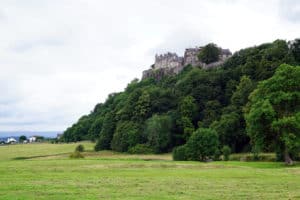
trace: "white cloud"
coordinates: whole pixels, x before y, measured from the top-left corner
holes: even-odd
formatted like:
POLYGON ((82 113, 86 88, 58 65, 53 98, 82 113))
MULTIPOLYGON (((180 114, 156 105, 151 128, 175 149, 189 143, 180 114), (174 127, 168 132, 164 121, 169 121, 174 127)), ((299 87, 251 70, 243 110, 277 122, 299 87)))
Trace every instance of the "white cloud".
POLYGON ((161 53, 165 51, 174 51, 181 55, 186 47, 198 46, 210 42, 214 42, 225 48, 229 48, 234 51, 252 45, 272 41, 278 38, 289 39, 299 37, 299 2, 294 0, 285 1, 279 0, 252 1, 248 0, 224 0, 210 1, 188 0, 184 1, 170 0, 154 0, 150 1, 136 0, 123 1, 119 0, 106 1, 102 0, 1 0, 0 5, 0 88, 1 92, 0 101, 0 130, 35 130, 39 131, 54 130, 62 130, 77 120, 81 115, 89 113, 96 103, 104 101, 109 93, 120 91, 135 77, 141 77, 142 70, 146 69, 152 64, 155 53, 161 53))

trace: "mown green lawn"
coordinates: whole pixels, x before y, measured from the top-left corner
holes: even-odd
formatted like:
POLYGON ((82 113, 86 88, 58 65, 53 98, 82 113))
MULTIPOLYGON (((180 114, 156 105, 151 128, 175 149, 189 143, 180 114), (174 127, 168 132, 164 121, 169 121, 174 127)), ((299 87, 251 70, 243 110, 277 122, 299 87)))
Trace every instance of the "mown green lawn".
POLYGON ((266 162, 241 162, 237 161, 204 163, 196 162, 177 162, 171 161, 171 155, 134 155, 120 154, 106 151, 98 153, 92 152, 93 143, 83 143, 88 151, 84 153, 86 157, 82 159, 69 159, 68 156, 78 144, 35 144, 0 146, 0 199, 142 199, 243 199, 300 199, 300 166, 286 167, 282 163, 266 162))

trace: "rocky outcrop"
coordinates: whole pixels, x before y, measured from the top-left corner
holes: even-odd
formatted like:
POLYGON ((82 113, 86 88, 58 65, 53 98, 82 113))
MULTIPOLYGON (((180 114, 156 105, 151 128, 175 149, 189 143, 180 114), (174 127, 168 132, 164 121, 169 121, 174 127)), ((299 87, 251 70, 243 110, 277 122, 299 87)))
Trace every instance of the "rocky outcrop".
POLYGON ((149 78, 154 78, 156 80, 160 80, 165 76, 177 74, 176 72, 175 74, 174 68, 161 68, 157 69, 150 69, 143 71, 143 75, 142 79, 149 78))

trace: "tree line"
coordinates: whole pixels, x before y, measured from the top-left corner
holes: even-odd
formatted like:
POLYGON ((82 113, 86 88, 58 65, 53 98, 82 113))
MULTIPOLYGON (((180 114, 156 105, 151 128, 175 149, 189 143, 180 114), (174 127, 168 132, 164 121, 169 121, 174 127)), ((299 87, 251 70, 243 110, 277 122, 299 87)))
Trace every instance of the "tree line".
POLYGON ((84 140, 96 141, 95 151, 109 149, 121 152, 142 153, 160 153, 169 152, 175 149, 181 159, 196 160, 202 160, 218 155, 224 147, 235 153, 244 152, 277 152, 278 160, 291 159, 299 149, 299 145, 291 144, 295 139, 299 140, 299 135, 292 134, 298 128, 299 116, 294 116, 299 110, 299 77, 290 75, 299 73, 299 67, 293 67, 300 64, 300 40, 290 43, 283 40, 276 41, 238 51, 221 66, 213 69, 205 70, 200 67, 186 66, 180 74, 171 76, 165 76, 159 81, 152 78, 141 80, 135 79, 127 85, 126 89, 122 92, 110 94, 104 103, 100 103, 87 115, 82 116, 78 121, 66 130, 61 138, 61 142, 74 142, 84 140), (208 153, 204 155, 196 154, 194 149, 204 148, 208 153), (207 141, 203 144, 199 144, 199 141, 207 141), (285 130, 286 126, 293 127, 285 130))

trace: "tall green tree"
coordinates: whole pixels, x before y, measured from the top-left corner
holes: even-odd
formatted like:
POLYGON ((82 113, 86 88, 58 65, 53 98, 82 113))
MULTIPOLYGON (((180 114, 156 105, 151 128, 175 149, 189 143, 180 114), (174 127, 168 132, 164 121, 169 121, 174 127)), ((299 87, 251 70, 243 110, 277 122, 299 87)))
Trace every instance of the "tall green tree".
POLYGON ((138 100, 134 109, 134 115, 136 120, 139 121, 144 121, 149 115, 151 107, 150 103, 150 96, 148 92, 146 91, 144 91, 138 99, 138 100))
POLYGON ((170 148, 172 136, 171 133, 172 124, 171 117, 167 115, 153 115, 148 121, 147 119, 145 133, 146 133, 149 145, 152 147, 155 153, 159 153, 164 152, 170 148))
POLYGON ((113 136, 112 143, 111 141, 111 146, 112 150, 118 151, 120 152, 124 152, 128 151, 129 148, 133 147, 138 144, 143 142, 142 139, 141 129, 139 125, 139 124, 136 123, 131 121, 125 121, 123 122, 119 122, 116 128, 116 130, 113 136))
POLYGON ((207 64, 218 61, 220 53, 220 49, 214 44, 212 43, 208 44, 200 51, 200 52, 198 56, 199 60, 207 64))
POLYGON ((273 142, 278 149, 277 152, 279 152, 283 155, 284 159, 287 164, 293 164, 292 155, 296 152, 298 153, 300 149, 300 76, 300 67, 294 67, 286 64, 280 66, 276 71, 276 73, 271 78, 259 83, 257 88, 250 96, 250 100, 247 106, 245 117, 247 124, 247 131, 252 141, 256 151, 263 149, 263 147, 271 142, 273 142))
POLYGON ((195 99, 191 96, 186 96, 186 98, 185 96, 181 102, 180 102, 179 106, 179 110, 182 117, 186 117, 190 119, 194 119, 193 118, 195 115, 197 111, 197 107, 195 99))
POLYGON ((23 142, 28 139, 27 138, 25 135, 24 135, 23 135, 19 137, 19 142, 23 142))
POLYGON ((88 131, 89 138, 93 141, 97 139, 99 136, 102 129, 104 118, 102 117, 100 117, 96 119, 91 125, 88 131))
POLYGON ((295 59, 299 64, 300 62, 300 39, 296 39, 290 44, 290 48, 293 55, 295 59))
POLYGON ((242 76, 240 82, 237 87, 235 92, 233 94, 231 98, 231 103, 236 106, 239 107, 245 106, 248 101, 248 97, 250 93, 254 90, 255 86, 255 85, 252 81, 248 76, 242 76))
POLYGON ((109 113, 106 114, 103 123, 102 130, 101 130, 99 138, 95 146, 95 150, 97 151, 102 150, 106 150, 111 148, 111 141, 113 137, 114 132, 116 125, 115 119, 114 118, 114 114, 109 112, 109 113))
POLYGON ((197 113, 197 107, 195 99, 191 96, 186 96, 180 101, 179 106, 180 119, 176 121, 178 122, 177 123, 181 128, 183 132, 183 137, 186 142, 188 139, 194 131, 195 129, 193 123, 193 119, 197 113))

